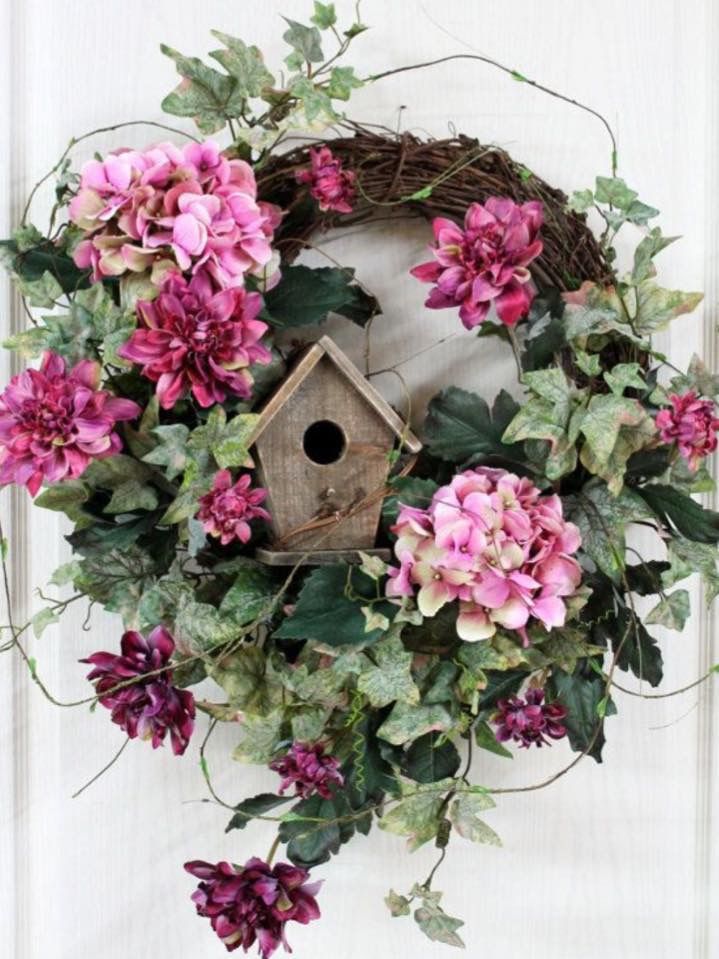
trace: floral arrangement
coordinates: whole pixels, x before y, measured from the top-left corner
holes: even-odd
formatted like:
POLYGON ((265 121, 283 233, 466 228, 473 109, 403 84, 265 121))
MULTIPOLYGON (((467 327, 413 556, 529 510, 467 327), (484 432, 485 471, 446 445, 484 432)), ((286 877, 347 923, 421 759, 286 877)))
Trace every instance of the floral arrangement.
MULTIPOLYGON (((51 579, 71 596, 51 600, 24 626, 8 621, 3 649, 17 651, 49 697, 24 633, 39 635, 76 599, 121 615, 126 627, 114 650, 88 654, 89 702, 99 703, 126 736, 183 754, 197 744, 211 799, 228 809, 227 861, 184 865, 198 883, 191 900, 228 950, 257 948, 264 959, 288 943, 289 926, 319 919, 317 868, 374 825, 406 838, 410 851, 433 842, 440 858, 427 879, 386 898, 392 917, 412 916, 428 938, 459 946, 461 920, 445 912, 434 879, 452 841, 500 842, 488 822, 497 790, 483 780, 482 751, 511 758, 514 750, 565 742, 578 754, 600 762, 618 669, 656 687, 662 679, 662 654, 650 626, 682 630, 689 614, 689 593, 675 584, 697 571, 711 602, 718 592, 719 517, 692 496, 714 488, 705 461, 717 447, 719 382, 696 357, 683 373, 653 347, 653 336, 702 297, 659 286, 653 259, 673 240, 651 224, 657 215, 617 174, 614 137, 610 175, 568 198, 502 152, 464 136, 440 142, 357 127, 339 111, 354 89, 399 71, 363 78, 339 61, 365 28, 358 16, 342 32, 334 5, 316 2, 310 24, 287 20, 286 78, 276 81, 257 48, 220 32, 213 65, 164 47, 183 79, 162 105, 169 114, 195 120, 200 138, 166 126, 145 150, 120 148, 74 169, 69 149, 55 167, 56 202, 45 232, 24 220, 0 249, 33 321, 4 344, 38 364, 13 377, 0 395, 0 484, 24 486, 37 505, 68 516, 73 557, 51 579), (376 547, 325 565, 313 561, 313 547, 287 570, 261 562, 257 549, 272 543, 272 504, 252 456, 259 411, 289 370, 295 348, 275 339, 281 331, 321 324, 331 312, 366 328, 381 320, 379 303, 346 266, 311 268, 293 261, 318 230, 367 221, 390 204, 426 216, 434 233, 430 259, 410 272, 430 287, 426 308, 455 311, 468 339, 497 335, 515 355, 523 402, 503 390, 493 403, 450 384, 428 403, 419 456, 407 454, 399 440, 386 451, 390 479, 372 494, 383 503, 376 547), (235 803, 217 796, 203 750, 217 723, 231 723, 237 742, 233 760, 265 764, 277 777, 275 790, 235 803), (277 822, 277 839, 266 858, 234 856, 237 831, 254 819, 277 822), (662 559, 646 559, 625 544, 632 523, 652 530, 662 559), (639 238, 631 263, 619 268, 614 245, 618 232, 639 238), (296 128, 314 131, 305 145, 287 149, 296 128), (649 613, 639 616, 635 597, 654 597, 649 613), (596 236, 587 224, 588 211, 602 225, 596 236)), ((317 523, 317 550, 326 531, 349 517, 341 509, 317 523)))

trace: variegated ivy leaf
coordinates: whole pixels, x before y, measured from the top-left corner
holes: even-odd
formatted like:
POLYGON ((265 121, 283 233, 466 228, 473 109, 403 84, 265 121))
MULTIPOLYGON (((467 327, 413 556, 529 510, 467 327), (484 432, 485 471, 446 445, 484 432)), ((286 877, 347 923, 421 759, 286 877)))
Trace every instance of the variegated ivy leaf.
POLYGON ((405 702, 397 702, 387 718, 377 731, 377 736, 395 745, 400 745, 411 742, 430 731, 448 731, 454 727, 455 721, 446 706, 441 704, 430 704, 412 705, 405 702))
POLYGON ((232 653, 219 657, 213 666, 208 669, 208 674, 225 692, 230 704, 235 711, 239 710, 248 715, 268 715, 281 706, 284 701, 283 686, 266 671, 266 658, 262 650, 254 646, 241 646, 232 653))
POLYGON ((32 622, 33 632, 36 638, 40 638, 47 627, 60 621, 60 618, 54 609, 48 607, 42 609, 32 617, 32 622))
POLYGON ((718 556, 716 548, 712 545, 691 541, 679 536, 673 536, 668 543, 668 557, 670 561, 670 568, 662 576, 662 583, 666 589, 695 572, 701 575, 704 584, 707 604, 711 604, 719 594, 719 572, 717 568, 718 556))
POLYGON ((454 779, 447 779, 439 782, 424 784, 418 784, 410 780, 401 780, 402 799, 385 812, 379 820, 379 826, 387 832, 406 837, 409 850, 414 851, 427 842, 435 838, 439 825, 439 816, 444 796, 454 785, 454 779))
POLYGON ((367 576, 376 581, 386 575, 388 568, 388 564, 378 556, 374 556, 359 550, 359 555, 361 559, 360 568, 367 576))
POLYGON ((330 80, 326 90, 331 99, 346 101, 350 99, 352 90, 363 86, 363 81, 355 75, 354 67, 342 67, 338 66, 333 68, 330 75, 330 80))
POLYGON ((625 564, 625 529, 631 522, 654 518, 645 501, 634 492, 625 487, 615 497, 604 483, 586 486, 580 494, 571 495, 564 500, 568 518, 578 526, 582 539, 582 549, 609 578, 616 582, 620 581, 625 564))
POLYGON ((666 628, 679 631, 683 629, 690 614, 690 599, 688 591, 684 589, 679 589, 668 595, 662 600, 649 612, 645 620, 646 624, 653 624, 660 625, 666 628))
POLYGON ((398 894, 391 888, 384 901, 393 917, 398 917, 410 915, 410 901, 404 896, 398 894))
POLYGON ((574 191, 571 195, 567 204, 567 209, 572 212, 581 213, 585 213, 593 206, 595 201, 593 192, 589 189, 586 189, 578 191, 574 191))
POLYGON ((703 299, 703 293, 663 289, 648 278, 638 284, 634 289, 636 299, 635 312, 632 325, 637 333, 651 335, 659 331, 666 329, 671 320, 680 315, 692 312, 703 299))
POLYGON ((53 306, 63 295, 62 287, 50 271, 45 271, 38 280, 29 280, 21 276, 17 276, 16 283, 21 293, 28 301, 31 306, 48 308, 53 306))
POLYGON ((609 386, 613 394, 620 396, 623 394, 625 389, 630 388, 644 390, 646 386, 642 369, 638 363, 624 363, 618 364, 609 371, 604 372, 604 379, 609 386))
POLYGON ((152 435, 157 438, 158 444, 152 451, 142 457, 143 461, 150 464, 165 467, 165 474, 168 480, 172 481, 183 472, 188 463, 187 440, 190 432, 188 427, 180 423, 158 426, 152 430, 152 435))
POLYGON ((452 802, 449 809, 449 818, 456 832, 464 838, 475 842, 501 846, 501 841, 498 835, 480 818, 479 814, 493 808, 495 804, 489 793, 481 791, 476 792, 461 792, 452 802))
POLYGON ((580 349, 575 349, 575 360, 576 364, 580 370, 590 377, 597 377, 601 372, 601 362, 599 354, 590 354, 580 349))
POLYGON ((284 709, 279 708, 264 716, 254 715, 245 715, 238 727, 241 735, 240 742, 233 752, 233 758, 239 761, 266 765, 273 758, 283 739, 284 709))
POLYGON ((337 119, 337 115, 333 107, 331 98, 324 88, 314 83, 306 77, 300 77, 292 83, 290 90, 301 104, 307 121, 310 125, 319 118, 330 121, 337 119))
POLYGON ((463 921, 449 915, 435 902, 425 900, 424 904, 415 910, 414 918, 422 932, 431 940, 463 949, 465 945, 456 930, 464 925, 463 921))
POLYGON ((652 260, 659 252, 679 238, 675 236, 671 237, 663 236, 659 227, 654 227, 640 242, 635 251, 631 280, 636 284, 655 275, 656 271, 652 260))
POLYGON ((196 651, 207 651, 238 638, 242 632, 242 627, 210 604, 198 602, 192 597, 183 595, 180 599, 175 620, 175 630, 178 638, 196 651))
POLYGON ((314 14, 311 18, 311 22, 321 30, 329 29, 337 23, 337 17, 334 3, 330 3, 326 4, 315 0, 314 5, 314 14))
POLYGON ((700 395, 712 398, 719 396, 719 375, 711 372, 700 358, 694 353, 690 362, 686 375, 680 375, 673 378, 671 382, 671 387, 673 391, 680 393, 693 389, 700 395))
POLYGON ((176 116, 192 118, 202 133, 211 134, 223 129, 229 119, 241 116, 247 98, 235 78, 219 72, 195 57, 187 57, 163 43, 160 50, 174 61, 178 72, 183 79, 175 89, 163 99, 161 106, 164 111, 176 116))
POLYGON ((283 39, 302 57, 303 62, 310 63, 321 63, 324 58, 322 47, 322 41, 320 33, 316 26, 310 27, 286 17, 283 17, 289 28, 283 35, 283 39))
POLYGON ((362 606, 361 611, 365 619, 365 633, 373 633, 377 630, 384 632, 388 630, 390 626, 390 621, 387 616, 378 611, 371 606, 362 606))
POLYGON ((586 630, 570 627, 554 628, 549 632, 540 631, 532 632, 531 639, 533 645, 539 645, 542 654, 546 657, 548 661, 557 665, 569 674, 574 672, 578 660, 591 656, 603 654, 606 650, 602 647, 592 645, 586 641, 586 630))
POLYGON ((581 462, 588 470, 606 481, 611 491, 616 494, 621 490, 628 459, 634 453, 650 444, 656 433, 654 422, 644 407, 637 400, 613 394, 593 396, 581 417, 579 428, 586 441, 580 454, 581 462))
POLYGON ((224 45, 225 49, 212 51, 209 55, 222 65, 235 82, 233 98, 241 97, 245 100, 254 97, 259 97, 265 88, 274 85, 274 78, 265 65, 261 51, 255 46, 248 46, 242 40, 216 30, 211 30, 212 35, 224 45))
POLYGON ((613 287, 603 287, 591 281, 585 281, 578 291, 567 295, 567 301, 563 316, 564 329, 566 340, 577 348, 595 352, 603 346, 609 334, 619 334, 632 342, 645 344, 643 340, 635 334, 628 321, 625 309, 621 299, 613 287))
POLYGON ((110 501, 102 512, 113 514, 128 513, 137 510, 152 510, 158 505, 158 499, 155 490, 144 482, 140 482, 136 479, 130 479, 115 487, 110 501))
POLYGON ((395 701, 413 705, 419 702, 419 690, 413 680, 411 670, 413 655, 404 648, 400 635, 396 633, 379 641, 372 647, 370 659, 363 657, 365 665, 357 681, 357 687, 367 698, 372 706, 381 708, 395 701))

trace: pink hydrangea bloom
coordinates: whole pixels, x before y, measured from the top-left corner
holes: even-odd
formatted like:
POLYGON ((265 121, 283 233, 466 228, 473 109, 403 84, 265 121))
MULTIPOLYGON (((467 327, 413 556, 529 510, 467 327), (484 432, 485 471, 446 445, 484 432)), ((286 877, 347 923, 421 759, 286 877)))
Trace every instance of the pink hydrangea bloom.
POLYGON ((335 211, 341 213, 351 213, 355 194, 355 175, 353 171, 343 169, 342 161, 334 156, 330 148, 325 145, 318 149, 309 149, 311 165, 310 170, 301 170, 296 173, 296 178, 299 183, 310 185, 310 192, 313 198, 317 200, 321 211, 335 211))
POLYGON ((121 641, 121 655, 98 652, 80 661, 94 666, 87 678, 94 683, 101 705, 111 710, 113 722, 119 725, 130 737, 151 741, 153 748, 160 746, 169 732, 174 754, 181 755, 187 747, 194 728, 195 705, 192 693, 172 686, 172 670, 167 668, 175 648, 174 639, 163 626, 157 626, 146 638, 134 631, 125 632, 121 641), (132 683, 116 690, 117 685, 135 679, 132 683))
POLYGON ((189 282, 174 271, 167 274, 157 299, 137 303, 137 312, 143 325, 134 332, 128 342, 118 350, 119 355, 141 365, 143 374, 157 384, 157 394, 162 408, 171 409, 180 398, 191 392, 202 408, 223 402, 228 393, 247 399, 251 396, 252 377, 248 368, 255 363, 268 364, 272 354, 259 342, 268 326, 256 318, 263 304, 259 293, 249 293, 240 287, 232 287, 216 292, 207 274, 199 271, 189 282))
POLYGON ((655 421, 659 429, 662 442, 669 444, 676 443, 680 453, 688 463, 691 470, 696 471, 701 460, 717 449, 717 432, 719 428, 719 419, 716 415, 716 406, 712 400, 700 399, 693 390, 680 395, 676 394, 670 395, 671 408, 662 409, 657 415, 655 421))
POLYGON ((241 948, 246 952, 257 942, 261 959, 269 959, 281 943, 287 951, 291 951, 285 937, 285 927, 288 922, 308 923, 320 917, 320 911, 315 898, 322 882, 308 883, 309 873, 306 869, 286 863, 278 863, 273 866, 256 857, 239 866, 225 862, 212 863, 201 861, 187 862, 184 867, 190 874, 201 880, 197 889, 192 896, 198 915, 210 918, 212 928, 229 952, 241 948))
POLYGON ((250 520, 257 518, 270 520, 270 515, 260 504, 266 499, 267 491, 263 488, 251 489, 251 477, 249 473, 243 474, 233 486, 231 472, 226 469, 216 473, 211 491, 200 498, 200 507, 197 516, 207 534, 219 538, 222 546, 236 540, 246 544, 251 537, 250 520))
POLYGON ((432 249, 435 260, 418 266, 410 271, 413 276, 424 282, 436 284, 425 303, 428 308, 437 309, 459 306, 459 316, 465 328, 471 329, 482 323, 493 304, 502 323, 511 327, 527 314, 535 293, 527 266, 541 253, 543 246, 538 234, 543 219, 542 204, 536 200, 519 205, 509 198, 492 197, 484 204, 472 203, 465 214, 464 229, 446 218, 434 218, 433 225, 436 244, 432 249))
POLYGON ((308 798, 316 793, 325 799, 331 798, 332 793, 331 788, 333 784, 342 786, 345 780, 340 771, 340 763, 336 758, 325 753, 325 746, 321 743, 305 743, 295 742, 284 756, 270 763, 268 767, 283 777, 279 791, 282 795, 289 787, 294 786, 295 794, 303 798, 308 798))
POLYGON ((44 482, 51 483, 79 477, 92 460, 110 456, 121 450, 122 442, 114 427, 118 421, 131 420, 140 414, 140 407, 130 400, 117 398, 98 388, 100 380, 100 365, 90 361, 81 361, 68 372, 63 358, 49 350, 44 356, 39 370, 29 369, 14 377, 0 396, 0 485, 12 484, 25 485, 33 497, 44 482))
POLYGON ((556 740, 565 736, 567 731, 562 721, 567 717, 567 709, 559 703, 544 704, 544 690, 537 688, 530 688, 524 698, 513 696, 498 701, 497 705, 498 711, 493 721, 497 725, 496 738, 501 742, 511 740, 519 743, 521 748, 527 748, 533 744, 539 747, 551 744, 546 737, 556 740))
POLYGON ((79 268, 92 268, 94 279, 148 270, 156 260, 171 259, 185 272, 206 268, 220 287, 240 285, 247 272, 268 276, 277 270, 270 242, 281 217, 278 207, 256 200, 257 188, 252 168, 244 161, 225 159, 216 143, 209 141, 177 147, 167 142, 143 151, 121 150, 82 166, 80 188, 69 207, 70 220, 89 235, 75 248, 74 259, 79 268))
POLYGON ((400 565, 390 569, 386 595, 392 597, 415 596, 421 614, 431 618, 447 603, 459 601, 457 632, 462 639, 473 641, 491 638, 499 626, 519 632, 527 643, 526 626, 532 618, 548 629, 564 625, 566 610, 564 599, 574 594, 581 581, 581 568, 573 556, 581 542, 577 527, 563 518, 561 501, 557 495, 545 496, 528 480, 502 470, 481 467, 456 475, 449 484, 436 491, 428 508, 402 507, 393 530, 398 536, 394 549, 400 565))

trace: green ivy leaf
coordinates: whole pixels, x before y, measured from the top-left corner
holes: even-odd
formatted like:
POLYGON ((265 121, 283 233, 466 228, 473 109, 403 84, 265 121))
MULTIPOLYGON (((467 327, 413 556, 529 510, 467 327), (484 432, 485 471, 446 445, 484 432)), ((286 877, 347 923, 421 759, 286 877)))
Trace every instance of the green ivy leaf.
POLYGON ((157 494, 153 488, 135 479, 129 479, 116 487, 108 504, 103 512, 113 514, 134 512, 140 510, 152 510, 156 508, 158 503, 157 494))
POLYGON ((631 388, 643 391, 647 388, 642 370, 638 362, 618 364, 609 371, 604 372, 604 378, 614 395, 621 396, 626 388, 631 388))
POLYGON ((612 393, 608 395, 593 395, 582 417, 579 428, 586 440, 581 452, 581 463, 591 472, 605 480, 613 493, 618 494, 622 487, 628 460, 634 453, 650 444, 656 435, 656 428, 652 419, 639 401, 612 393))
POLYGON ((665 588, 670 587, 693 572, 699 573, 702 577, 705 587, 707 604, 710 605, 719 593, 719 573, 716 568, 719 556, 714 545, 703 544, 691 541, 682 537, 675 536, 668 542, 668 551, 670 562, 669 569, 662 573, 662 580, 665 588))
POLYGON ((395 745, 400 745, 411 742, 431 731, 449 732, 453 727, 455 722, 447 706, 440 704, 424 705, 412 705, 402 702, 397 702, 388 716, 379 728, 377 735, 381 738, 395 745))
POLYGON ((246 714, 239 728, 241 738, 239 743, 232 754, 234 759, 243 762, 265 765, 273 759, 283 739, 284 709, 278 708, 266 715, 260 715, 246 714))
POLYGON ((43 608, 32 617, 32 622, 33 632, 36 638, 40 638, 47 627, 60 621, 58 614, 52 608, 43 608))
POLYGON ((449 779, 440 782, 423 785, 404 780, 402 784, 402 793, 404 798, 390 809, 386 811, 379 821, 380 828, 388 832, 406 837, 409 850, 414 851, 427 842, 435 838, 439 825, 439 814, 442 807, 443 794, 453 787, 455 781, 449 779))
POLYGON ((367 660, 367 665, 360 674, 357 680, 357 687, 360 692, 364 693, 372 706, 380 708, 396 701, 415 705, 419 700, 419 690, 414 682, 411 671, 413 655, 404 648, 399 634, 394 633, 374 644, 372 651, 372 660, 367 660))
POLYGON ((464 925, 463 921, 449 915, 442 910, 438 903, 425 899, 424 904, 415 910, 414 918, 420 929, 431 941, 435 941, 460 948, 464 948, 464 943, 456 930, 464 925))
POLYGON ((164 467, 167 479, 172 481, 184 471, 188 462, 187 441, 190 432, 188 427, 180 423, 169 425, 157 426, 150 432, 158 439, 158 446, 142 457, 143 462, 164 467))
POLYGON ((220 614, 241 626, 251 623, 267 609, 274 590, 273 579, 268 567, 249 559, 245 559, 235 578, 234 582, 223 598, 219 608, 220 614))
POLYGON ((401 896, 391 888, 384 901, 393 917, 400 917, 410 915, 410 902, 405 896, 401 896))
POLYGON ((283 35, 283 40, 302 56, 303 60, 309 63, 321 63, 324 59, 321 36, 316 26, 310 27, 286 17, 282 17, 290 28, 283 35))
POLYGON ((274 77, 265 66, 262 53, 256 46, 248 46, 242 40, 216 30, 211 30, 212 35, 222 43, 226 49, 211 52, 210 56, 220 63, 227 72, 235 81, 233 100, 240 96, 244 99, 260 96, 264 88, 274 84, 274 77))
POLYGON ((596 176, 595 194, 597 202, 614 206, 623 211, 628 211, 637 198, 638 194, 627 186, 626 182, 621 177, 608 177, 596 176))
POLYGON ((633 325, 636 332, 649 335, 666 329, 672 319, 678 316, 692 312, 703 299, 703 293, 688 293, 676 290, 668 290, 661 288, 648 278, 636 286, 636 313, 633 325))
POLYGON ((363 81, 355 75, 354 67, 334 67, 331 72, 329 83, 327 87, 327 92, 330 98, 343 101, 347 101, 350 99, 352 90, 364 86, 363 81))
POLYGON ((334 3, 323 3, 315 0, 314 5, 314 14, 310 20, 321 30, 329 29, 337 23, 337 17, 334 3))
POLYGON ((567 204, 567 209, 572 212, 579 213, 584 213, 592 207, 595 201, 593 192, 589 189, 585 189, 580 191, 574 191, 571 195, 567 204))
POLYGON ((486 721, 479 721, 474 725, 475 742, 479 747, 502 757, 512 759, 514 758, 513 753, 507 749, 498 741, 494 732, 486 721))
POLYGON ((202 133, 211 134, 223 129, 229 118, 240 116, 245 104, 245 98, 235 78, 223 74, 208 66, 196 57, 187 57, 163 43, 160 50, 174 61, 178 72, 184 78, 175 90, 165 97, 161 105, 164 112, 177 116, 192 118, 202 133))
POLYGON ((683 629, 690 614, 690 600, 689 593, 684 589, 679 589, 668 595, 655 606, 646 616, 645 623, 660 625, 666 628, 679 631, 683 629))
POLYGON ((452 802, 449 809, 449 818, 454 828, 459 835, 474 842, 501 846, 501 841, 498 835, 480 818, 479 814, 495 807, 495 803, 489 794, 482 792, 462 792, 452 802))

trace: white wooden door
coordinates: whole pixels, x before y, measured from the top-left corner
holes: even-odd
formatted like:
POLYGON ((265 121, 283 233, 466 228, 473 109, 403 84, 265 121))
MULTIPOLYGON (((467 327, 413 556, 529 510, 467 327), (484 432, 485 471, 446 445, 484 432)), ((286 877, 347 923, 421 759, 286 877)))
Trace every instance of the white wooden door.
MULTIPOLYGON (((491 821, 505 840, 503 850, 452 843, 441 882, 448 911, 465 918, 468 954, 545 959, 708 959, 719 954, 714 806, 719 797, 712 692, 708 685, 683 697, 645 702, 618 694, 619 717, 609 721, 604 765, 587 760, 551 788, 502 798, 491 821)), ((181 868, 187 858, 234 859, 265 853, 272 837, 260 824, 226 837, 225 812, 208 803, 195 749, 183 758, 133 742, 117 766, 77 800, 70 795, 108 760, 122 740, 104 712, 55 708, 42 698, 20 660, 4 654, 0 662, 0 952, 6 959, 125 959, 129 956, 186 959, 223 955, 223 949, 188 901, 194 882, 181 868)), ((695 350, 715 365, 719 269, 719 66, 719 5, 711 0, 548 0, 446 0, 441 5, 415 0, 363 0, 362 17, 373 29, 357 41, 354 59, 365 74, 473 48, 603 111, 618 131, 620 173, 662 212, 664 232, 685 237, 661 257, 666 283, 707 291, 704 313, 680 321, 665 344, 681 366, 695 350)), ((53 164, 73 134, 126 119, 161 119, 159 101, 175 82, 172 66, 157 50, 160 40, 189 53, 206 53, 211 26, 256 43, 280 64, 281 14, 306 19, 310 0, 126 0, 122 3, 39 0, 2 0, 0 234, 17 222, 28 188, 53 164)), ((598 121, 479 64, 464 62, 392 78, 356 94, 354 118, 443 135, 449 126, 503 146, 550 182, 567 190, 588 186, 608 165, 607 139, 598 121)), ((408 857, 395 837, 376 832, 316 871, 327 880, 321 894, 322 922, 291 930, 296 956, 439 957, 448 949, 424 940, 408 921, 391 920, 381 900, 390 885, 402 890, 428 871, 432 849, 408 857)), ((422 312, 423 289, 406 274, 420 257, 428 231, 417 227, 330 239, 332 256, 354 265, 385 306, 375 340, 376 356, 402 358, 458 329, 454 314, 422 312)), ((68 555, 55 515, 28 509, 28 497, 4 491, 0 505, 11 542, 13 592, 18 622, 36 602, 32 593, 68 555)), ((490 396, 514 377, 510 359, 500 350, 460 336, 402 366, 419 411, 438 384, 453 380, 490 396)), ((39 673, 61 700, 76 699, 87 692, 80 656, 118 644, 120 622, 94 612, 88 633, 79 609, 31 645, 39 673)), ((684 633, 665 636, 666 690, 690 682, 717 658, 712 617, 696 614, 684 633)), ((487 785, 535 783, 567 763, 568 747, 560 744, 507 762, 484 760, 479 777, 487 785)), ((234 801, 274 785, 273 775, 230 762, 231 728, 214 738, 209 759, 221 794, 234 801)), ((3 333, 24 323, 20 308, 5 284, 0 317, 3 333)), ((98 138, 93 150, 142 140, 142 131, 98 138)), ((362 348, 356 333, 338 326, 332 332, 357 358, 362 348)), ((393 402, 402 399, 391 377, 378 383, 393 402)), ((4 382, 14 368, 8 356, 1 359, 4 382)))

